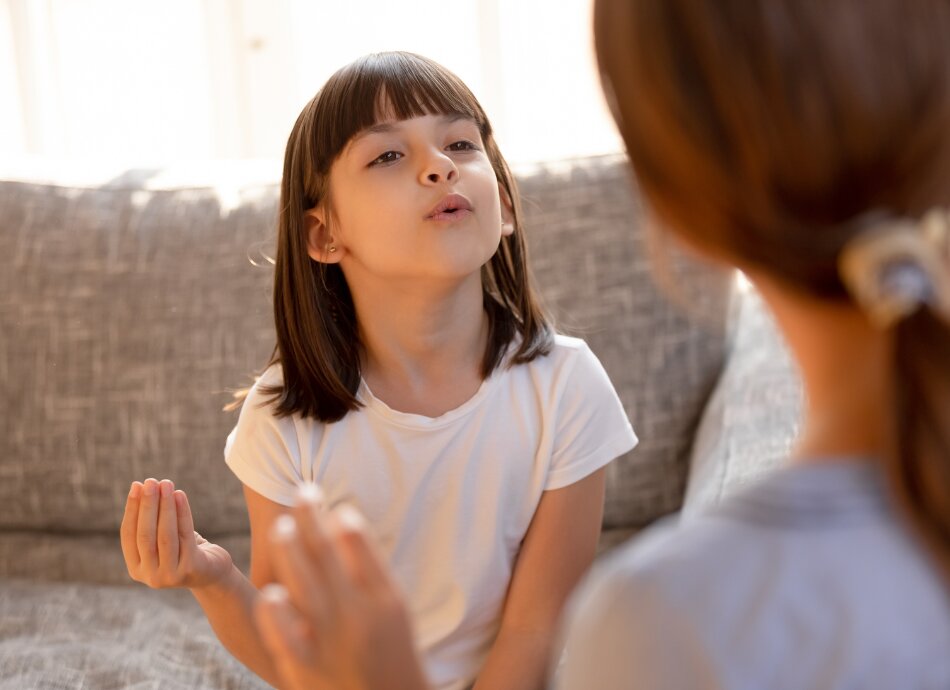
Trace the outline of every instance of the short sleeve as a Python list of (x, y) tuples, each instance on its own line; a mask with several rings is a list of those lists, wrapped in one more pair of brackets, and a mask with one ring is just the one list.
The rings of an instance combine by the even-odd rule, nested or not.
[(567, 609), (562, 637), (564, 650), (560, 665), (553, 673), (553, 689), (558, 690), (627, 690), (663, 688), (693, 688), (697, 690), (721, 688), (715, 669), (688, 616), (673, 603), (661, 584), (623, 570), (595, 568), (587, 582), (573, 595)]
[(288, 506), (293, 505), (297, 487), (302, 483), (301, 459), (294, 418), (290, 416), (280, 418), (275, 415), (273, 405), (267, 402), (269, 397), (259, 389), (273, 382), (273, 376), (268, 376), (270, 369), (251, 389), (243, 404), (237, 424), (228, 437), (224, 449), (225, 462), (243, 484), (271, 501)]
[(572, 361), (559, 392), (556, 409), (554, 447), (545, 490), (561, 488), (576, 482), (604, 466), (617, 457), (634, 448), (638, 441), (621, 402), (601, 363), (585, 343), (579, 341), (572, 354)]

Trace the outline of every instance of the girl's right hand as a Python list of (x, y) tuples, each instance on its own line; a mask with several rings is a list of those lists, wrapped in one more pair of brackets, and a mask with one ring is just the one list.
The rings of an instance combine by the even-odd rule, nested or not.
[(150, 478), (143, 483), (136, 481), (131, 486), (120, 531), (121, 544), (126, 566), (132, 579), (154, 588), (167, 588), (178, 587), (195, 589), (223, 582), (233, 568), (230, 554), (219, 546), (209, 542), (194, 531), (192, 515), (186, 494), (176, 489), (170, 480), (157, 481)]

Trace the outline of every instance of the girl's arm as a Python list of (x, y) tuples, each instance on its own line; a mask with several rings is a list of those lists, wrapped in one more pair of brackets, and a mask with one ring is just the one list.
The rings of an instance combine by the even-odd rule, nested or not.
[(274, 687), (283, 687), (279, 673), (261, 639), (254, 623), (253, 612), (260, 588), (274, 579), (267, 543), (268, 531), (278, 516), (290, 510), (262, 496), (245, 485), (244, 490), (251, 530), (251, 559), (249, 580), (234, 566), (227, 578), (214, 586), (190, 590), (204, 611), (217, 637), (233, 656)]
[(604, 468), (567, 487), (546, 491), (543, 495), (525, 537), (514, 571), (503, 613), (501, 628), (475, 686), (475, 690), (528, 690), (545, 687), (557, 633), (558, 620), (567, 597), (591, 564), (595, 555), (602, 521), (605, 486)]
[(234, 566), (225, 581), (210, 586), (191, 590), (203, 610), (220, 642), (231, 654), (252, 671), (274, 687), (281, 687), (279, 675), (256, 630), (253, 619), (253, 607), (258, 595), (258, 589)]

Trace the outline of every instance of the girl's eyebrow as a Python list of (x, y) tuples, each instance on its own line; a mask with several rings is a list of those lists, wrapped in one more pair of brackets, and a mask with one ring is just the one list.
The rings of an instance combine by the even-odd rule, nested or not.
[[(371, 134), (382, 134), (389, 133), (399, 130), (401, 121), (385, 121), (373, 125), (362, 130), (357, 134), (353, 138), (350, 142), (349, 146), (353, 146), (361, 139)], [(469, 120), (474, 124), (478, 124), (469, 117), (460, 113), (455, 113), (438, 116), (445, 124), (451, 124), (460, 120)]]

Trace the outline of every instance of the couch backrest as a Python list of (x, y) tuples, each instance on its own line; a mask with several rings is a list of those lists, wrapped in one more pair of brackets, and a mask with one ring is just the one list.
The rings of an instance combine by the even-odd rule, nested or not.
[(684, 491), (689, 450), (702, 409), (719, 375), (724, 358), (726, 321), (734, 274), (701, 263), (664, 244), (650, 230), (632, 185), (625, 157), (607, 156), (548, 164), (520, 171), (519, 181), (527, 212), (532, 265), (546, 301), (556, 316), (560, 329), (584, 338), (603, 363), (623, 402), (640, 440), (638, 447), (608, 467), (608, 482), (604, 521), (606, 527), (639, 527), (680, 507)]
[[(110, 532), (117, 529), (130, 480), (149, 476), (171, 478), (190, 495), (200, 530), (213, 537), (247, 529), (241, 487), (222, 461), (223, 442), (237, 416), (221, 412), (230, 390), (247, 383), (274, 347), (270, 299), (272, 269), (263, 257), (273, 248), (278, 189), (275, 175), (260, 182), (259, 167), (251, 177), (239, 166), (211, 166), (205, 176), (183, 185), (168, 171), (133, 171), (104, 184), (73, 185), (62, 181), (0, 181), (0, 406), (0, 530), (52, 530), (70, 532)], [(708, 323), (694, 324), (653, 287), (639, 210), (621, 158), (607, 157), (564, 162), (520, 172), (534, 269), (543, 293), (564, 330), (586, 338), (611, 374), (642, 441), (639, 448), (610, 468), (606, 524), (613, 526), (637, 526), (679, 506), (690, 439), (704, 402), (722, 363), (727, 275), (689, 270)]]

